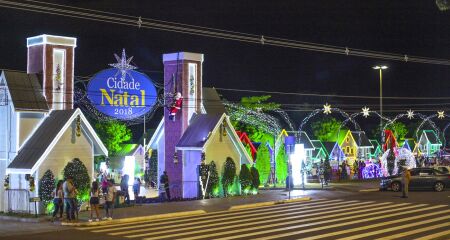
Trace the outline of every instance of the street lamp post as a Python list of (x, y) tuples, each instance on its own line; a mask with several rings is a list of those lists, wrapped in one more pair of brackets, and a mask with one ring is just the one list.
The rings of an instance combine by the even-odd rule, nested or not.
[(383, 133), (382, 134), (383, 126), (383, 112), (382, 97), (383, 99), (382, 90), (382, 71), (388, 68), (387, 66), (383, 65), (376, 65), (378, 66), (374, 66), (373, 69), (378, 70), (379, 70), (379, 82), (380, 88), (379, 86), (380, 96), (380, 129), (381, 133), (380, 134), (381, 142), (383, 142), (383, 137), (382, 139)]

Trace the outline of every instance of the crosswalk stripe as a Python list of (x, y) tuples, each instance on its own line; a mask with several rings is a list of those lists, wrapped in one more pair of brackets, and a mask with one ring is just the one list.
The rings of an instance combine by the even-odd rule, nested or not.
[[(345, 226), (362, 223), (364, 222), (368, 222), (381, 219), (385, 219), (391, 217), (399, 216), (408, 214), (418, 212), (444, 207), (444, 205), (433, 206), (425, 208), (419, 208), (422, 206), (427, 204), (414, 205), (416, 206), (400, 208), (392, 210), (392, 209), (384, 211), (377, 212), (376, 214), (387, 213), (394, 211), (402, 210), (406, 210), (412, 208), (418, 208), (420, 209), (411, 210), (407, 212), (403, 211), (404, 212), (394, 213), (388, 214), (375, 217), (361, 219), (353, 221), (340, 223), (321, 227), (307, 229), (298, 231), (294, 231), (282, 234), (275, 235), (271, 235), (270, 237), (264, 239), (270, 239), (289, 236), (296, 235), (304, 233), (313, 232), (327, 229)], [(306, 224), (303, 226), (294, 226), (282, 229), (283, 230), (293, 229), (313, 225), (317, 225), (317, 223), (313, 224)], [(353, 218), (351, 217), (342, 218), (338, 219), (340, 221), (348, 220)], [(365, 214), (354, 217), (354, 218), (373, 215), (371, 214)], [(323, 221), (321, 223), (327, 223), (330, 221)], [(264, 233), (269, 232), (267, 231), (263, 231)], [(280, 231), (279, 229), (275, 231)]]
[[(270, 230), (263, 230), (258, 232), (254, 231), (244, 234), (239, 234), (239, 236), (233, 236), (221, 238), (216, 239), (233, 239), (243, 237), (247, 237), (264, 234), (296, 229), (335, 222), (342, 222), (337, 224), (322, 226), (323, 227), (310, 228), (302, 230), (267, 236), (259, 239), (271, 239), (285, 237), (305, 233), (312, 232), (338, 227), (361, 223), (390, 217), (403, 215), (408, 213), (403, 212), (392, 214), (383, 215), (375, 217), (359, 219), (354, 221), (348, 222), (344, 222), (347, 220), (364, 217), (370, 216), (374, 214), (372, 211), (379, 209), (371, 208), (369, 213), (358, 215), (354, 215), (355, 212), (350, 212), (351, 216), (339, 218), (335, 218), (337, 216), (332, 216), (334, 219), (317, 222), (303, 224), (290, 226), (278, 229), (274, 229), (271, 225), (267, 226), (262, 226), (258, 228), (246, 229), (246, 230), (253, 230), (267, 228)], [(399, 208), (395, 205), (389, 206), (396, 209), (391, 209), (380, 211), (375, 212), (375, 214), (380, 214), (389, 213), (395, 211), (406, 210), (419, 207), (422, 207), (428, 204), (423, 204), (412, 206), (410, 204), (406, 204), (411, 206)], [(421, 208), (409, 211), (410, 213), (423, 211), (433, 209), (438, 207)], [(305, 219), (305, 221), (312, 221), (316, 219)], [(295, 221), (288, 223), (289, 224), (297, 223)]]
[(416, 216), (389, 221), (380, 223), (372, 224), (360, 227), (343, 230), (324, 234), (318, 235), (302, 238), (304, 240), (312, 240), (324, 238), (328, 237), (332, 237), (344, 234), (366, 230), (373, 228), (389, 225), (402, 222), (418, 219), (430, 216), (438, 215), (443, 213), (450, 212), (450, 210), (446, 210), (448, 211), (440, 212), (433, 212)]
[(383, 240), (400, 239), (398, 238), (402, 239), (407, 236), (413, 235), (415, 234), (424, 232), (440, 228), (450, 226), (450, 222), (445, 222), (447, 223), (437, 224), (439, 225), (434, 225), (427, 227), (417, 229), (393, 235), (388, 236), (384, 236), (380, 238), (376, 239), (379, 240)]
[(450, 230), (445, 230), (447, 231), (440, 232), (433, 234), (418, 238), (417, 238), (413, 240), (430, 240), (439, 238), (445, 236), (449, 235), (450, 237)]
[[(390, 228), (386, 228), (381, 230), (368, 232), (344, 238), (338, 239), (341, 240), (351, 240), (364, 238), (370, 236), (378, 235), (379, 234), (393, 231), (417, 226), (442, 220), (450, 219), (450, 216), (442, 216), (444, 217), (435, 218), (412, 223), (399, 226), (392, 227)], [(450, 212), (450, 211), (445, 211), (446, 213)]]
[[(282, 220), (283, 222), (266, 225), (266, 224), (253, 227), (245, 228), (245, 231), (249, 230), (258, 229), (266, 229), (272, 227), (281, 226), (289, 224), (292, 224), (324, 219), (334, 218), (333, 222), (334, 221), (339, 221), (336, 217), (340, 216), (351, 215), (362, 212), (365, 212), (367, 207), (363, 206), (355, 208), (352, 206), (348, 206), (338, 210), (328, 211), (324, 211), (319, 213), (299, 215), (291, 217), (284, 217), (280, 219), (273, 219), (276, 220)], [(236, 228), (236, 226), (224, 226), (219, 228), (196, 231), (195, 233), (209, 232), (212, 230), (216, 231), (213, 233), (200, 236), (187, 237), (183, 237), (183, 239), (192, 239), (207, 238), (211, 239), (213, 237), (228, 234), (239, 233), (244, 230), (239, 229), (223, 232), (217, 231), (232, 228)], [(371, 204), (373, 210), (379, 210), (384, 209), (387, 207), (384, 205), (393, 204), (390, 202)], [(181, 233), (177, 233), (164, 236), (166, 237), (180, 237), (178, 236), (193, 234), (188, 232)], [(255, 225), (255, 223), (244, 223), (239, 225), (240, 228), (251, 225)], [(398, 206), (411, 205), (408, 203), (403, 203), (399, 204), (390, 205), (398, 207)], [(325, 214), (325, 216), (310, 218), (306, 219), (306, 217), (321, 215)], [(288, 222), (287, 220), (301, 218), (301, 219)], [(353, 211), (349, 210), (360, 209), (363, 208), (363, 210)], [(336, 214), (329, 214), (334, 212), (341, 212)], [(153, 238), (145, 238), (149, 240)], [(126, 236), (131, 238), (133, 236)]]
[[(216, 219), (213, 224), (211, 220), (197, 221), (186, 224), (179, 224), (161, 227), (162, 228), (152, 228), (152, 233), (147, 233), (130, 236), (131, 237), (139, 237), (152, 235), (157, 234), (161, 234), (173, 232), (174, 230), (179, 231), (184, 231), (202, 228), (226, 225), (230, 225), (236, 223), (242, 223), (242, 215), (237, 216), (224, 218), (222, 219)], [(251, 220), (250, 224), (254, 224), (258, 223), (257, 220), (272, 219), (279, 217), (283, 217), (287, 218), (291, 215), (297, 215), (300, 213), (297, 211), (291, 211), (295, 209), (289, 209), (283, 211), (275, 210), (272, 212), (275, 214), (271, 214), (271, 212), (260, 214), (250, 214), (245, 217), (252, 217)], [(351, 203), (351, 201), (347, 202), (343, 202), (338, 204), (334, 203), (327, 204), (316, 206), (300, 208), (294, 210), (301, 210), (301, 214), (320, 211), (321, 214), (325, 214), (322, 209), (316, 209), (319, 208), (327, 207), (327, 210), (337, 209), (342, 209), (342, 205)], [(141, 224), (138, 229), (127, 231), (108, 233), (110, 235), (123, 235), (142, 232), (148, 232), (148, 229), (143, 229)], [(352, 209), (356, 209), (360, 204), (362, 209), (369, 203), (365, 202), (363, 203), (352, 203)], [(265, 215), (261, 217), (253, 217), (254, 216), (259, 216), (262, 215)], [(234, 219), (238, 219), (240, 220), (229, 221)], [(334, 204), (333, 206), (329, 207), (327, 206)], [(298, 215), (293, 217), (298, 218)], [(284, 212), (290, 212), (288, 213), (282, 213)], [(193, 227), (187, 227), (193, 225)], [(115, 231), (116, 229), (112, 229)], [(207, 225), (200, 225), (205, 224)], [(176, 228), (181, 227), (183, 228)]]
[[(188, 226), (195, 225), (194, 229), (195, 228), (199, 228), (199, 224), (205, 224), (210, 223), (216, 221), (220, 221), (220, 224), (223, 224), (225, 220), (240, 219), (252, 217), (252, 222), (258, 219), (272, 218), (276, 216), (281, 216), (292, 215), (296, 214), (300, 210), (303, 212), (311, 212), (309, 211), (304, 211), (304, 210), (320, 208), (327, 207), (327, 209), (332, 209), (342, 207), (339, 205), (350, 204), (357, 204), (356, 201), (350, 201), (346, 202), (330, 203), (319, 205), (308, 206), (300, 205), (294, 209), (291, 208), (282, 210), (276, 209), (271, 210), (273, 211), (266, 211), (259, 213), (249, 214), (244, 216), (241, 214), (234, 214), (223, 218), (219, 218), (212, 220), (207, 219), (207, 220), (202, 219), (198, 219), (199, 221), (184, 223), (175, 224), (171, 221), (170, 226), (157, 227), (158, 230), (166, 229), (170, 228), (183, 227), (182, 229), (187, 229)], [(145, 227), (146, 227), (152, 224), (145, 224), (143, 225), (139, 225), (140, 229), (132, 230), (124, 232), (119, 232), (109, 233), (109, 235), (121, 235), (149, 231)], [(136, 224), (132, 226), (122, 227), (119, 228), (95, 230), (91, 232), (98, 232), (117, 231), (136, 228)], [(218, 224), (208, 224), (208, 226), (213, 226)], [(321, 208), (314, 211), (323, 211)], [(272, 213), (276, 214), (267, 216), (267, 215)], [(360, 203), (357, 205), (361, 205), (364, 203)], [(258, 216), (266, 216), (264, 217), (256, 217)], [(176, 230), (181, 230), (180, 228)], [(167, 232), (172, 230), (168, 230)]]
[[(243, 210), (235, 210), (231, 211), (227, 210), (210, 213), (209, 214), (196, 217), (195, 220), (202, 219), (209, 219), (222, 216), (229, 215), (241, 215), (249, 213), (261, 212), (268, 211), (273, 211), (273, 209), (281, 209), (294, 208), (298, 206), (308, 206), (319, 205), (324, 203), (343, 202), (345, 201), (341, 199), (330, 200), (324, 199), (320, 199), (316, 200), (310, 201), (304, 203), (300, 203), (296, 202), (270, 206), (267, 206)], [(170, 223), (192, 221), (193, 216), (181, 216), (183, 217), (166, 218), (162, 219), (148, 220), (143, 220), (130, 222), (120, 223), (116, 223), (105, 225), (84, 227), (75, 228), (78, 230), (89, 230), (89, 231), (97, 229), (109, 229), (114, 227), (131, 225), (134, 227), (138, 224), (143, 223), (147, 223), (151, 221), (151, 225), (147, 225), (149, 226), (160, 225), (165, 224), (168, 220)], [(355, 200), (353, 201), (360, 202)]]

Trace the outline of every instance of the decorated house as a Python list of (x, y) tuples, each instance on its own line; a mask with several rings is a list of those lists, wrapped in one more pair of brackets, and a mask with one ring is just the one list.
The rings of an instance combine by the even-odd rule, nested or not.
[(314, 149), (312, 152), (312, 159), (314, 163), (318, 163), (322, 160), (328, 159), (328, 153), (325, 147), (320, 140), (311, 140), (312, 145), (313, 143)]
[(340, 146), (344, 153), (346, 157), (348, 165), (349, 163), (351, 166), (356, 159), (365, 159), (369, 157), (373, 147), (366, 135), (364, 131), (352, 131), (348, 130), (345, 136), (340, 145)]
[(338, 165), (343, 161), (346, 159), (345, 153), (342, 150), (338, 142), (323, 142), (323, 144), (328, 154), (330, 162), (330, 164), (333, 168), (337, 169)]
[(313, 152), (315, 149), (315, 148), (309, 137), (306, 132), (302, 131), (299, 133), (298, 134), (298, 139), (299, 143), (304, 145), (304, 150), (306, 155), (306, 159), (307, 163), (312, 163), (313, 161)]
[(418, 147), (420, 151), (424, 157), (434, 157), (439, 152), (442, 145), (442, 144), (434, 130), (423, 130), (418, 142)]
[[(0, 76), (0, 126), (1, 130), (0, 145), (0, 177), (4, 178), (6, 173), (8, 182), (0, 187), (0, 211), (34, 211), (34, 205), (29, 205), (28, 198), (39, 196), (39, 181), (46, 171), (50, 170), (57, 179), (63, 179), (62, 173), (65, 166), (74, 159), (79, 159), (87, 169), (90, 179), (94, 180), (94, 155), (109, 155), (107, 150), (80, 109), (73, 109), (74, 50), (76, 46), (76, 39), (72, 38), (46, 35), (41, 35), (27, 39), (28, 55), (27, 73), (10, 71), (1, 71)], [(43, 209), (38, 208), (38, 214)]]
[[(202, 162), (208, 164), (214, 160), (220, 176), (223, 172), (226, 158), (232, 159), (236, 167), (236, 175), (240, 172), (241, 164), (252, 164), (253, 160), (245, 148), (226, 114), (225, 109), (215, 89), (208, 89), (202, 88), (202, 72), (203, 54), (181, 52), (163, 55), (164, 71), (164, 81), (166, 101), (172, 102), (171, 107), (165, 110), (163, 118), (146, 147), (158, 151), (158, 176), (162, 175), (165, 170), (169, 177), (171, 195), (175, 198), (183, 198), (187, 199), (199, 197), (200, 188), (199, 175), (199, 167)], [(177, 99), (183, 98), (181, 105), (177, 104)]]

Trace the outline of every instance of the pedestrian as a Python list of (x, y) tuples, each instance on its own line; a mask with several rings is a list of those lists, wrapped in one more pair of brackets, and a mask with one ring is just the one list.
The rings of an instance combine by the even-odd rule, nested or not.
[(130, 199), (128, 185), (129, 179), (129, 175), (125, 174), (126, 175), (123, 175), (121, 180), (120, 187), (122, 193), (124, 197), (124, 201), (128, 204), (130, 204)]
[(403, 193), (402, 198), (408, 198), (409, 186), (410, 179), (411, 177), (410, 170), (405, 167), (403, 172), (402, 175), (402, 187)]
[(75, 187), (73, 183), (73, 178), (72, 176), (68, 176), (66, 180), (63, 184), (64, 204), (65, 204), (67, 219), (68, 221), (72, 221), (75, 220), (75, 203), (76, 191)]
[(133, 190), (135, 201), (136, 203), (139, 196), (141, 184), (141, 182), (139, 178), (135, 178), (135, 180), (133, 184)]
[(106, 196), (105, 207), (104, 206), (105, 210), (106, 213), (104, 218), (102, 219), (107, 220), (112, 220), (113, 214), (114, 202), (117, 191), (115, 187), (112, 182), (113, 181), (108, 181), (108, 187)]
[(99, 195), (100, 191), (97, 180), (92, 183), (90, 194), (90, 208), (91, 206), (90, 213), (90, 217), (89, 222), (92, 222), (93, 217), (93, 213), (95, 210), (96, 216), (96, 221), (99, 221), (99, 211), (98, 207), (99, 203)]
[(164, 187), (167, 199), (169, 201), (171, 200), (169, 184), (169, 179), (166, 171), (164, 171), (163, 174), (160, 179), (160, 184)]
[(107, 194), (108, 182), (108, 180), (106, 172), (102, 174), (101, 184), (102, 188), (102, 192), (105, 196)]
[(52, 217), (52, 221), (54, 221), (57, 214), (59, 213), (59, 219), (62, 219), (64, 206), (63, 201), (63, 187), (62, 189), (63, 183), (65, 181), (59, 180), (54, 191), (53, 192), (54, 199), (53, 200), (54, 208)]

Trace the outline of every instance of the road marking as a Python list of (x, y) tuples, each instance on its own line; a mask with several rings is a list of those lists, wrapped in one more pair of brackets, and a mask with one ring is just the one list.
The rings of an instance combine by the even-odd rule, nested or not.
[[(332, 232), (325, 234), (302, 238), (302, 239), (307, 240), (312, 240), (335, 236), (359, 231), (366, 230), (383, 226), (394, 224), (403, 222), (422, 218), (445, 213), (450, 213), (450, 209), (442, 212), (433, 212), (416, 216), (394, 220), (390, 221), (373, 224), (368, 225), (360, 227), (352, 228), (344, 230), (333, 232)], [(385, 230), (384, 228), (383, 231)], [(342, 238), (345, 239), (347, 238)]]
[[(302, 213), (322, 211), (324, 210), (319, 208), (328, 207), (326, 208), (330, 209), (342, 208), (341, 204), (342, 205), (352, 204), (352, 206), (366, 205), (371, 203), (357, 203), (353, 201), (346, 202), (330, 203), (320, 205), (310, 206), (305, 206), (292, 209), (287, 209), (281, 211), (277, 209), (267, 212), (245, 215), (246, 218), (251, 217), (252, 224), (257, 220), (267, 219), (271, 219), (275, 217), (279, 217), (293, 215), (297, 215), (300, 209)], [(239, 215), (231, 217), (226, 217), (218, 219), (212, 220), (192, 221), (189, 223), (175, 224), (171, 223), (168, 227), (167, 225), (160, 227), (152, 228), (152, 232), (155, 232), (159, 230), (166, 229), (165, 231), (159, 231), (158, 234), (172, 232), (174, 227), (178, 231), (188, 230), (213, 226), (222, 225), (226, 222), (228, 224), (235, 223), (239, 223), (243, 220), (231, 221), (228, 220), (237, 219), (242, 219), (244, 215)], [(130, 229), (134, 228), (134, 230), (125, 231), (109, 233), (107, 234), (112, 235), (122, 235), (134, 233), (144, 232), (148, 232), (148, 228), (146, 228), (146, 224), (142, 225), (139, 225), (139, 229), (135, 229), (137, 225), (118, 228), (97, 230), (91, 232), (99, 232), (116, 231)], [(133, 235), (136, 236), (147, 236), (153, 233), (145, 233), (145, 235)], [(255, 216), (260, 216), (263, 215), (263, 217), (259, 217), (253, 218)], [(270, 215), (272, 212), (277, 214), (274, 215)], [(208, 224), (206, 225), (197, 226), (200, 224)], [(212, 223), (212, 222), (220, 221), (217, 223)], [(195, 227), (187, 227), (193, 225)], [(181, 229), (176, 227), (182, 227)], [(333, 205), (330, 207), (327, 206)]]
[[(448, 223), (437, 224), (439, 225), (433, 225), (428, 227), (420, 228), (415, 230), (404, 232), (398, 234), (387, 236), (382, 237), (377, 239), (378, 240), (389, 240), (398, 238), (403, 239), (405, 236), (409, 236), (415, 234), (424, 232), (444, 227), (450, 226), (450, 222), (446, 222)], [(450, 233), (449, 231), (448, 233)]]
[[(203, 230), (204, 231), (197, 231), (194, 233), (209, 232), (213, 230), (216, 232), (209, 234), (203, 234), (198, 236), (188, 237), (183, 237), (183, 239), (192, 239), (207, 238), (211, 239), (217, 236), (230, 234), (239, 233), (239, 235), (234, 237), (235, 238), (257, 235), (260, 233), (252, 230), (265, 229), (273, 229), (277, 227), (289, 224), (294, 224), (308, 222), (325, 219), (332, 219), (323, 222), (331, 222), (340, 221), (345, 218), (337, 218), (337, 217), (349, 215), (354, 215), (347, 218), (356, 218), (355, 214), (360, 213), (367, 212), (367, 206), (359, 207), (364, 209), (352, 212), (355, 208), (351, 206), (347, 206), (349, 207), (338, 210), (330, 211), (325, 211), (320, 213), (312, 214), (300, 215), (293, 217), (284, 218), (278, 219), (284, 222), (271, 224), (267, 225), (267, 224), (242, 229), (243, 226), (254, 225), (254, 223), (244, 224), (239, 225), (240, 229), (237, 229), (224, 232), (219, 232), (218, 230), (233, 228), (236, 228), (236, 226), (226, 226), (219, 228)], [(372, 208), (371, 210), (379, 210), (386, 209), (385, 205), (390, 204), (389, 207), (396, 207), (408, 205), (412, 205), (409, 203), (392, 204), (391, 202), (387, 202), (370, 205), (373, 206), (381, 206)], [(190, 234), (192, 233), (175, 233), (177, 234), (166, 235), (163, 237), (176, 237)], [(247, 234), (241, 234), (242, 231), (249, 231), (251, 230), (254, 232)], [(417, 207), (415, 206), (411, 206), (404, 208), (396, 208), (399, 210), (403, 209), (407, 209)], [(305, 218), (310, 216), (319, 215), (323, 215), (325, 214), (327, 215), (311, 218)], [(293, 219), (302, 217), (302, 219), (290, 221), (286, 221), (292, 219)], [(342, 212), (335, 214), (329, 214), (333, 212)], [(316, 223), (306, 224), (309, 225), (318, 224)], [(427, 204), (422, 204), (420, 205), (424, 206)], [(153, 238), (151, 238), (145, 239), (149, 240)]]
[(446, 230), (446, 231), (441, 232), (429, 235), (422, 237), (414, 239), (416, 240), (429, 240), (436, 239), (440, 237), (450, 235), (450, 230)]
[[(384, 233), (394, 231), (411, 227), (413, 227), (429, 223), (431, 223), (442, 220), (450, 219), (450, 216), (445, 216), (443, 217), (435, 218), (412, 223), (394, 227), (382, 229), (381, 230), (368, 232), (362, 234), (354, 235), (349, 237), (338, 239), (341, 240), (351, 240), (363, 238)], [(450, 211), (446, 211), (444, 212), (448, 212)]]
[[(354, 221), (348, 222), (344, 222), (347, 220), (369, 216), (373, 215), (375, 213), (370, 213), (346, 217), (323, 221), (299, 225), (295, 225), (282, 228), (275, 229), (270, 226), (263, 226), (260, 228), (268, 228), (269, 230), (258, 231), (254, 231), (250, 233), (244, 234), (239, 234), (239, 236), (234, 236), (219, 238), (217, 239), (232, 239), (252, 236), (265, 234), (294, 229), (308, 227), (316, 225), (325, 224), (333, 222), (342, 222), (337, 224), (322, 226), (323, 227), (310, 228), (298, 231), (288, 232), (286, 233), (259, 238), (257, 239), (271, 239), (285, 237), (305, 233), (319, 231), (327, 229), (365, 222), (397, 216), (408, 214), (410, 213), (423, 211), (437, 208), (443, 206), (436, 206), (425, 208), (421, 208), (428, 204), (422, 204), (418, 205), (410, 206), (406, 207), (398, 208), (394, 205), (389, 206), (394, 209), (395, 207), (395, 211), (406, 210), (419, 207), (417, 210), (411, 210), (407, 212), (403, 211), (399, 213), (389, 214), (368, 218), (359, 219)], [(388, 210), (375, 212), (377, 214), (391, 213), (394, 210), (390, 209)], [(247, 230), (255, 230), (255, 227), (250, 229), (244, 229)], [(311, 221), (315, 219), (306, 219), (306, 221)], [(373, 208), (369, 210), (371, 211), (378, 210)], [(354, 215), (355, 212), (350, 212), (350, 214)], [(291, 222), (287, 224), (295, 223), (296, 222)], [(329, 217), (335, 217), (334, 215)], [(368, 210), (363, 210), (366, 212)], [(224, 234), (228, 234), (228, 232)]]
[[(299, 206), (308, 206), (319, 205), (324, 203), (341, 202), (345, 201), (341, 199), (330, 200), (324, 199), (320, 199), (302, 203), (289, 203), (269, 206), (257, 208), (251, 209), (253, 210), (248, 209), (237, 211), (231, 211), (227, 210), (210, 213), (209, 214), (196, 217), (195, 220), (202, 219), (209, 219), (227, 215), (243, 215), (249, 213), (261, 212), (268, 211), (273, 211), (273, 209), (295, 208)], [(151, 222), (150, 225), (145, 226), (163, 225), (169, 220), (171, 224), (177, 221), (180, 222), (188, 222), (192, 221), (193, 217), (191, 216), (183, 216), (181, 217), (167, 218), (151, 220), (152, 221), (146, 220), (131, 222), (110, 224), (106, 225), (85, 227), (75, 228), (78, 230), (89, 230), (89, 231), (97, 229), (110, 228), (120, 226), (130, 225), (135, 227), (136, 225), (143, 226), (139, 223), (147, 223)], [(355, 200), (353, 201), (360, 202)]]
[[(218, 219), (213, 224), (210, 220), (202, 221), (195, 221), (188, 224), (181, 224), (175, 225), (165, 226), (161, 228), (152, 228), (152, 232), (148, 232), (148, 229), (142, 229), (140, 225), (139, 229), (114, 233), (107, 233), (110, 235), (125, 235), (133, 233), (145, 232), (147, 233), (133, 235), (128, 237), (140, 237), (153, 235), (157, 234), (158, 235), (174, 232), (174, 231), (181, 232), (186, 232), (189, 230), (200, 229), (204, 229), (217, 226), (222, 226), (226, 225), (231, 228), (236, 225), (232, 225), (236, 223), (243, 227), (242, 220), (242, 216), (236, 216), (234, 217), (230, 217)], [(288, 209), (282, 212), (289, 211), (291, 212), (286, 214), (287, 213), (278, 214), (282, 211), (274, 210), (273, 212), (277, 214), (272, 214), (267, 216), (251, 218), (251, 222), (245, 225), (253, 225), (259, 223), (264, 223), (269, 219), (273, 219), (277, 217), (284, 218), (282, 219), (298, 218), (299, 212)], [(302, 214), (314, 212), (319, 212), (314, 214), (308, 214), (311, 215), (316, 215), (325, 214), (322, 208), (327, 206), (325, 204), (320, 206), (315, 206), (312, 208), (304, 208), (300, 209)], [(340, 204), (344, 205), (348, 204), (352, 204), (352, 209), (359, 209), (366, 208), (367, 204), (371, 204), (366, 202), (360, 203), (341, 202)], [(341, 205), (336, 206), (327, 207), (327, 210), (336, 209), (335, 211), (343, 211)], [(260, 215), (264, 215), (271, 214), (270, 213), (258, 214), (252, 214), (256, 216)], [(239, 219), (234, 221), (228, 221), (233, 219)], [(250, 217), (253, 215), (248, 215), (245, 217)], [(295, 216), (288, 217), (293, 214)], [(165, 228), (167, 230), (160, 231)], [(265, 219), (266, 221), (260, 221)], [(192, 225), (192, 227), (187, 227)], [(200, 225), (205, 224), (207, 225)], [(176, 228), (181, 227), (183, 228)]]

